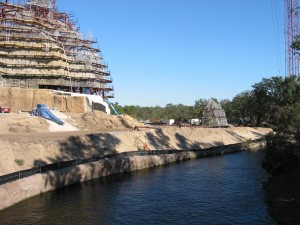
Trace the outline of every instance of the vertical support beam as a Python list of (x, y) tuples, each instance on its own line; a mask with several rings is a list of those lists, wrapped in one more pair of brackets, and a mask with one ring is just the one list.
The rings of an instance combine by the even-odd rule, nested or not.
[(56, 0), (53, 0), (52, 2), (53, 8), (53, 12), (56, 13)]

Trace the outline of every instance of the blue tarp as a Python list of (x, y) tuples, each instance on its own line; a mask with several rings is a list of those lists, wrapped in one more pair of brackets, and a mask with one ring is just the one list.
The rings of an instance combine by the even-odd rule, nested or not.
[(48, 108), (45, 104), (37, 104), (37, 108), (33, 114), (52, 121), (60, 125), (64, 125), (64, 122), (55, 116)]
[(111, 107), (114, 111), (115, 115), (119, 116), (119, 113), (118, 112), (110, 101), (106, 100), (106, 101)]

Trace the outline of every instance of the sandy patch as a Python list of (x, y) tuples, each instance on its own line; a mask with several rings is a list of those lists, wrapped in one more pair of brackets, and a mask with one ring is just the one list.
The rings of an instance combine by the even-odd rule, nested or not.
[(65, 123), (64, 125), (60, 125), (52, 121), (48, 120), (46, 120), (49, 125), (48, 130), (51, 132), (61, 132), (72, 131), (76, 131), (79, 129), (77, 128), (70, 123), (74, 123), (76, 121), (73, 121), (71, 117), (64, 113), (56, 111), (51, 111), (56, 117), (60, 119)]

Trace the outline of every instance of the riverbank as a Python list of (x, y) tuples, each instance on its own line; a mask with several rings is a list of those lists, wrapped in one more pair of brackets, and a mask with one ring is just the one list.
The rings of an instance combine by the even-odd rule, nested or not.
[[(40, 118), (23, 115), (1, 115), (0, 120), (4, 127), (0, 133), (0, 175), (3, 175), (40, 166), (69, 160), (90, 158), (94, 156), (101, 157), (118, 153), (143, 150), (146, 145), (149, 150), (188, 150), (184, 152), (155, 156), (138, 156), (123, 158), (104, 159), (99, 161), (35, 175), (5, 184), (0, 186), (0, 209), (8, 207), (32, 196), (75, 183), (119, 173), (124, 173), (194, 158), (229, 153), (233, 151), (240, 151), (244, 148), (251, 148), (250, 141), (261, 139), (272, 130), (267, 128), (236, 127), (220, 128), (186, 127), (167, 126), (142, 128), (142, 130), (132, 129), (140, 124), (135, 120), (125, 115), (117, 117), (99, 112), (73, 115), (64, 120), (78, 130), (68, 131), (64, 130), (60, 132)], [(236, 145), (227, 149), (227, 145)], [(208, 149), (216, 146), (216, 149)]]
[(268, 207), (263, 194), (262, 183), (268, 177), (260, 164), (264, 152), (255, 152), (245, 151), (239, 153), (227, 154), (220, 156), (203, 158), (195, 160), (189, 160), (182, 163), (174, 163), (170, 165), (102, 178), (74, 185), (33, 197), (7, 209), (0, 211), (1, 225), (44, 224), (45, 220), (49, 224), (77, 224), (82, 223), (92, 225), (123, 224), (150, 224), (163, 225), (170, 224), (174, 225), (193, 224), (245, 224), (254, 225), (259, 224), (276, 225), (277, 223), (269, 216)]
[[(88, 130), (80, 129), (78, 131), (52, 132), (42, 130), (48, 127), (44, 124), (39, 122), (40, 118), (28, 117), (24, 125), (15, 122), (9, 126), (20, 130), (30, 124), (35, 126), (42, 125), (38, 128), (42, 131), (32, 133), (28, 132), (6, 133), (0, 133), (0, 176), (10, 173), (35, 167), (58, 162), (85, 158), (89, 158), (93, 156), (104, 156), (110, 154), (131, 151), (144, 150), (145, 143), (150, 150), (168, 150), (172, 149), (179, 150), (204, 149), (212, 147), (240, 143), (250, 140), (254, 140), (263, 138), (265, 134), (269, 133), (272, 129), (266, 128), (234, 127), (224, 128), (184, 127), (167, 126), (147, 128), (139, 131), (128, 128), (122, 130), (116, 129), (107, 130), (103, 129), (99, 131), (95, 129)], [(87, 119), (86, 115), (82, 116), (88, 120), (89, 127), (95, 127), (103, 121), (99, 118)], [(115, 124), (115, 127), (122, 128), (116, 125), (120, 118), (111, 115), (111, 123), (109, 119), (105, 119), (106, 123)], [(134, 124), (132, 121), (125, 124)], [(96, 113), (91, 115), (97, 116)]]
[(30, 197), (76, 183), (82, 182), (90, 180), (115, 174), (120, 174), (160, 166), (191, 159), (225, 154), (242, 151), (243, 146), (239, 142), (239, 144), (217, 147), (206, 150), (188, 151), (170, 154), (147, 156), (138, 156), (119, 158), (112, 158), (100, 160), (95, 162), (89, 163), (54, 171), (50, 171), (45, 173), (35, 175), (4, 184), (0, 186), (0, 211)]
[(300, 213), (299, 215), (300, 209), (300, 167), (298, 170), (284, 173), (277, 176), (273, 178), (267, 186), (266, 191), (268, 198), (270, 206), (270, 212), (275, 219), (281, 224), (290, 225), (300, 225)]

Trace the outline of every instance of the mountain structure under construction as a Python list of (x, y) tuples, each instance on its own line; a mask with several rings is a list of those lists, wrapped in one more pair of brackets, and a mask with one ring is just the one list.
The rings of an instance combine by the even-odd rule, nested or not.
[(56, 5), (56, 0), (26, 0), (15, 2), (7, 0), (0, 0), (0, 79), (2, 83), (12, 86), (23, 86), (31, 88), (49, 89), (89, 94), (96, 94), (101, 95), (105, 99), (114, 97), (113, 90), (112, 81), (108, 67), (103, 61), (103, 57), (99, 48), (94, 47), (97, 42), (95, 38), (90, 34), (85, 36), (80, 33), (78, 27), (70, 14), (58, 11)]

